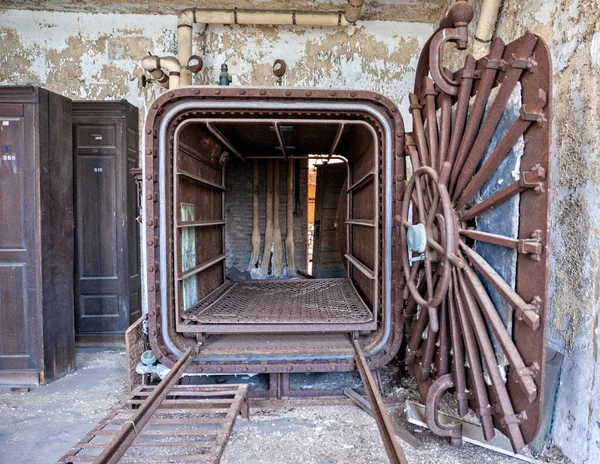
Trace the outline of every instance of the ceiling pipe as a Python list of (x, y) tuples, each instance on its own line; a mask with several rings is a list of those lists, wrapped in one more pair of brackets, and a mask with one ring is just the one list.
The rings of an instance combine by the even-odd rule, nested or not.
[(474, 39), (473, 50), (473, 55), (477, 60), (489, 53), (490, 45), (495, 29), (502, 0), (484, 0), (482, 5), (480, 14)]
[[(172, 90), (178, 88), (180, 85), (180, 80), (181, 66), (179, 61), (174, 57), (159, 57), (150, 55), (143, 58), (141, 63), (142, 67), (152, 75), (158, 85)], [(163, 69), (167, 70), (168, 74), (164, 73)]]
[[(177, 36), (178, 40), (178, 57), (179, 63), (187, 63), (192, 53), (192, 34), (193, 24), (270, 25), (328, 26), (332, 27), (347, 26), (354, 23), (359, 19), (364, 0), (348, 0), (345, 11), (325, 12), (303, 11), (293, 10), (285, 11), (263, 10), (249, 10), (231, 9), (227, 10), (188, 8), (181, 11), (178, 16)], [(184, 67), (181, 71), (181, 85), (192, 85), (191, 72)]]

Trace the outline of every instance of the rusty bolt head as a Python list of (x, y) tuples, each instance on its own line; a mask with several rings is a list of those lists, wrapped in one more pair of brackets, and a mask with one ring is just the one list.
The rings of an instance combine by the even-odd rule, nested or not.
[(200, 89), (195, 89), (194, 92), (194, 94), (199, 95), (200, 93)]
[(152, 106), (152, 109), (156, 110), (157, 108), (158, 110), (158, 104), (154, 103)]
[(264, 90), (260, 90), (259, 93), (262, 97), (263, 96), (266, 95), (267, 91), (263, 89)]
[(170, 91), (172, 92), (168, 92), (168, 97), (172, 97), (171, 98), (174, 96), (174, 92)]
[(147, 245), (150, 246), (152, 246), (154, 243), (152, 239), (148, 239), (147, 241)]

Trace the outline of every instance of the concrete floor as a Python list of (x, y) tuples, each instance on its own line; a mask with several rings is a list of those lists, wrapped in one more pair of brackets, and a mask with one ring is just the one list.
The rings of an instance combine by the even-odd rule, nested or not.
[[(47, 386), (25, 391), (0, 390), (0, 463), (23, 464), (53, 463), (93, 427), (116, 402), (125, 395), (125, 352), (121, 350), (109, 350), (79, 349), (77, 355), (77, 372)], [(278, 409), (252, 408), (250, 421), (238, 419), (222, 460), (223, 464), (245, 464), (274, 463), (291, 464), (388, 463), (374, 420), (361, 410), (351, 405), (338, 406), (307, 406)], [(405, 445), (404, 450), (410, 463), (485, 463), (504, 464), (522, 462), (467, 443), (458, 449), (449, 446), (447, 442), (422, 429), (406, 424), (401, 406), (391, 406), (390, 413), (402, 424), (406, 426), (422, 439), (424, 446), (417, 450)]]

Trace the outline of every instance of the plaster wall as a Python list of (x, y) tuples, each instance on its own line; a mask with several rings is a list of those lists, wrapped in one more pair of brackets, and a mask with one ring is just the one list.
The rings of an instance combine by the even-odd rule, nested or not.
[[(203, 57), (205, 66), (195, 79), (196, 84), (215, 84), (222, 64), (227, 63), (235, 85), (275, 85), (271, 70), (273, 60), (284, 58), (289, 66), (283, 85), (315, 87), (341, 87), (373, 90), (382, 93), (399, 104), (404, 117), (408, 117), (406, 97), (413, 84), (413, 78), (420, 49), (433, 30), (433, 24), (373, 20), (342, 28), (265, 27), (197, 25), (194, 30), (194, 51)], [(163, 90), (155, 85), (142, 89), (139, 79), (142, 72), (139, 62), (149, 51), (156, 55), (176, 55), (176, 15), (107, 14), (16, 10), (0, 10), (0, 84), (9, 85), (25, 84), (40, 85), (73, 99), (126, 99), (141, 109), (141, 121), (145, 116), (145, 108)]]
[(528, 29), (544, 38), (550, 46), (553, 62), (554, 105), (552, 158), (551, 267), (549, 328), (550, 345), (564, 352), (564, 359), (556, 401), (551, 435), (555, 445), (575, 463), (600, 462), (600, 364), (598, 354), (600, 340), (598, 319), (600, 304), (600, 2), (596, 0), (533, 0), (528, 2), (505, 0), (500, 15), (496, 35), (509, 40), (515, 39)]

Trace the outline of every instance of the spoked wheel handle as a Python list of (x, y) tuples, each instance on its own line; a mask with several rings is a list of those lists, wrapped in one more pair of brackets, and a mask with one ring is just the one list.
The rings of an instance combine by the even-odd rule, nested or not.
[[(421, 308), (428, 308), (430, 328), (436, 333), (439, 329), (437, 308), (446, 296), (451, 276), (450, 258), (457, 254), (456, 221), (454, 211), (446, 185), (450, 172), (451, 164), (444, 162), (440, 177), (435, 170), (428, 166), (422, 166), (414, 172), (407, 185), (403, 199), (400, 233), (403, 269), (409, 292)], [(418, 288), (420, 261), (414, 262), (410, 259), (413, 252), (422, 253), (426, 286), (426, 295), (421, 295)], [(413, 217), (418, 217), (418, 222), (413, 225), (409, 219), (409, 206), (413, 202)], [(435, 285), (433, 263), (438, 263), (437, 271), (440, 276)], [(440, 230), (440, 238), (435, 237), (434, 233), (436, 220)]]

